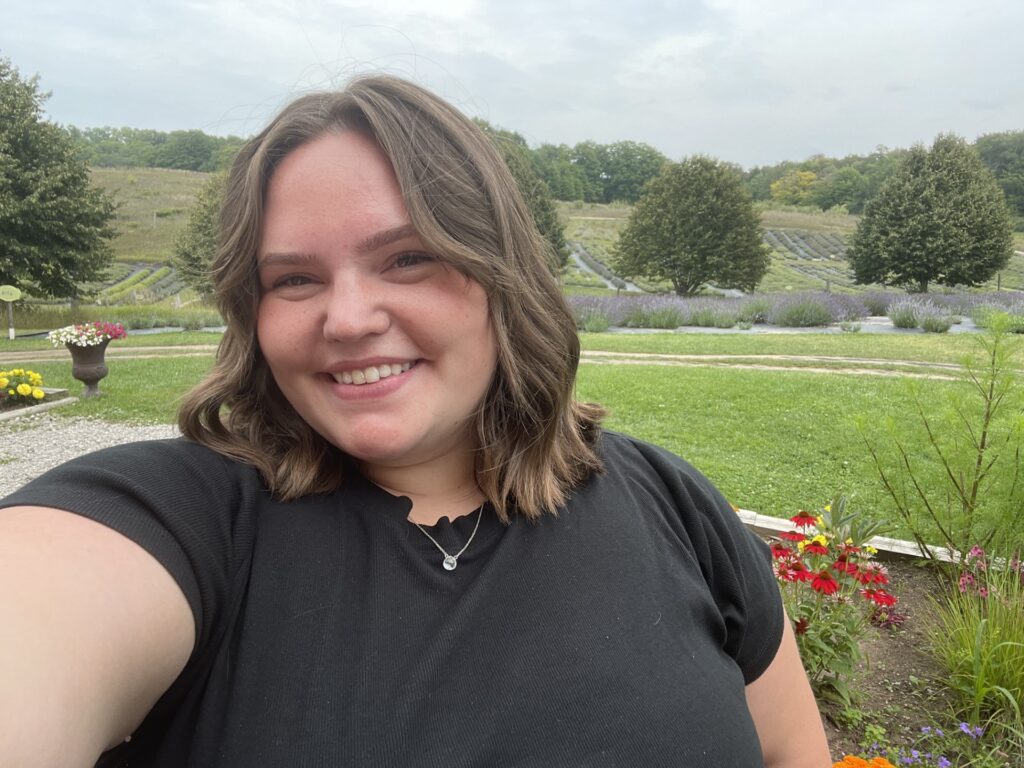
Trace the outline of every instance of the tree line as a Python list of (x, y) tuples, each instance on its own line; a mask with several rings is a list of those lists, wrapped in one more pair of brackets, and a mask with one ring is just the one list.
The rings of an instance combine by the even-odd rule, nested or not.
[[(607, 144), (585, 141), (573, 145), (544, 143), (532, 148), (518, 132), (488, 127), (492, 135), (514, 147), (517, 159), (530, 165), (534, 175), (545, 183), (552, 199), (593, 203), (637, 203), (647, 182), (656, 176), (668, 158), (655, 148), (642, 142), (622, 141)], [(861, 214), (883, 184), (906, 159), (911, 150), (879, 147), (871, 153), (838, 158), (816, 155), (802, 161), (786, 161), (767, 166), (757, 166), (742, 172), (742, 181), (754, 201), (769, 201), (786, 205), (811, 206), (826, 210), (840, 207), (853, 214)], [(196, 130), (162, 131), (124, 127), (77, 128), (72, 126), (67, 129), (86, 164), (104, 167), (152, 167), (209, 172), (226, 169), (245, 139), (236, 136), (218, 137)], [(1018, 228), (1024, 229), (1024, 130), (981, 135), (971, 147), (1002, 188)]]
[[(698, 155), (674, 164), (647, 145), (627, 141), (605, 146), (586, 141), (573, 147), (544, 145), (533, 151), (519, 134), (477, 122), (494, 142), (516, 180), (540, 231), (550, 244), (553, 271), (567, 260), (562, 226), (552, 203), (552, 189), (586, 199), (635, 203), (613, 258), (620, 275), (669, 281), (678, 294), (698, 292), (708, 283), (754, 291), (769, 265), (755, 203), (754, 177), (732, 164)], [(939, 136), (930, 149), (919, 146), (896, 153), (879, 151), (862, 162), (829, 165), (826, 158), (813, 159), (813, 165), (757, 170), (756, 180), (777, 201), (792, 195), (797, 204), (821, 204), (823, 190), (840, 178), (872, 180), (850, 189), (878, 188), (862, 202), (863, 215), (848, 255), (858, 283), (874, 282), (926, 291), (930, 283), (977, 286), (1005, 265), (1011, 254), (1011, 221), (1007, 201), (1019, 201), (1024, 183), (1024, 132), (986, 135), (972, 146), (956, 136)], [(39, 91), (37, 78), (23, 78), (7, 59), (0, 60), (0, 283), (14, 283), (33, 296), (76, 298), (82, 283), (99, 279), (111, 258), (109, 244), (115, 207), (109, 196), (90, 186), (83, 137), (110, 162), (123, 163), (129, 149), (138, 164), (166, 163), (165, 167), (218, 168), (236, 151), (237, 138), (217, 139), (195, 131), (163, 133), (124, 129), (68, 130), (43, 119), (42, 107), (48, 95)], [(176, 263), (201, 292), (215, 245), (215, 222), (222, 192), (222, 175), (215, 174), (198, 198), (177, 246)]]
[(234, 136), (222, 137), (209, 135), (199, 130), (178, 130), (167, 132), (149, 129), (103, 127), (82, 129), (71, 126), (66, 130), (78, 148), (80, 158), (88, 165), (103, 167), (142, 167), (211, 172), (227, 168), (246, 139)]

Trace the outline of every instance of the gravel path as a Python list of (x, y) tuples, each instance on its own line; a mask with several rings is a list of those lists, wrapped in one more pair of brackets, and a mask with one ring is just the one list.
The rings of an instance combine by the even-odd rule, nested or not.
[(176, 426), (168, 425), (146, 426), (132, 426), (78, 418), (74, 419), (63, 418), (46, 413), (0, 422), (0, 499), (47, 470), (79, 455), (106, 447), (133, 441), (174, 437), (179, 434)]

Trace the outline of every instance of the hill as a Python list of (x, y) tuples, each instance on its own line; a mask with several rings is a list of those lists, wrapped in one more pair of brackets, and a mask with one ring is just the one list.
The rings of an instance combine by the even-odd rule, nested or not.
[[(757, 290), (768, 293), (795, 290), (834, 290), (851, 293), (877, 290), (879, 286), (854, 285), (852, 271), (845, 257), (849, 239), (856, 228), (859, 216), (792, 207), (788, 208), (766, 208), (762, 210), (762, 222), (765, 232), (765, 241), (772, 249), (770, 269)], [(595, 258), (607, 266), (610, 262), (613, 247), (631, 212), (628, 206), (560, 202), (556, 205), (566, 227), (566, 240), (579, 243)], [(1024, 254), (1018, 252), (998, 277), (982, 286), (981, 290), (1024, 290)], [(1018, 233), (1014, 247), (1024, 251), (1024, 235)], [(567, 276), (566, 283), (575, 282)], [(666, 290), (668, 286), (656, 286)]]
[(118, 234), (112, 243), (116, 261), (131, 264), (167, 264), (171, 259), (175, 238), (187, 219), (188, 211), (199, 189), (205, 182), (209, 174), (197, 172), (154, 168), (110, 168), (92, 167), (91, 172), (93, 183), (113, 195), (119, 206), (115, 222)]

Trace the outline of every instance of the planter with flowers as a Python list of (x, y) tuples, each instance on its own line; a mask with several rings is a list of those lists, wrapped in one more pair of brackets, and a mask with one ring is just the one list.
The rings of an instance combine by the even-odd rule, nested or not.
[(99, 395), (98, 382), (109, 374), (105, 361), (105, 350), (110, 341), (127, 337), (127, 333), (123, 325), (118, 323), (93, 322), (72, 325), (51, 331), (47, 336), (55, 347), (66, 346), (72, 355), (72, 376), (86, 385), (82, 397), (91, 397)]

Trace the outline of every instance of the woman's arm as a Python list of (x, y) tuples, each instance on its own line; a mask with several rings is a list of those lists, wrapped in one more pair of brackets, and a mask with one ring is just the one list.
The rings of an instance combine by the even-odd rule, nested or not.
[(157, 560), (135, 543), (103, 525), (71, 513), (43, 507), (14, 507), (0, 510), (0, 768), (72, 768), (92, 766), (103, 751), (117, 745), (131, 733), (183, 669), (193, 648), (195, 627), (192, 611), (176, 582)]
[(765, 768), (828, 768), (832, 763), (819, 711), (801, 662), (790, 621), (786, 616), (780, 646), (773, 661), (761, 676), (745, 688), (747, 702), (761, 742)]

